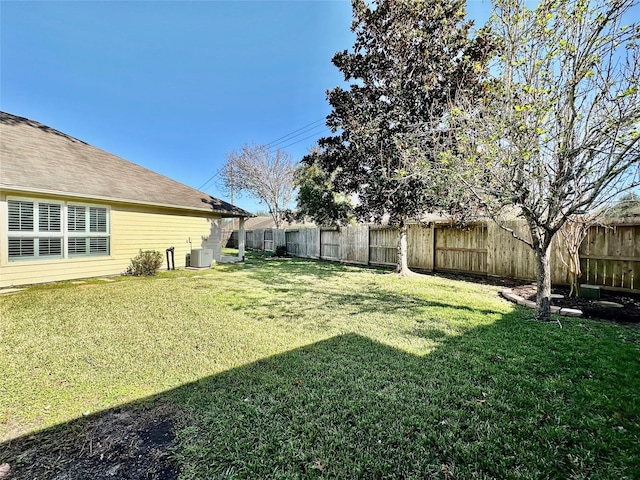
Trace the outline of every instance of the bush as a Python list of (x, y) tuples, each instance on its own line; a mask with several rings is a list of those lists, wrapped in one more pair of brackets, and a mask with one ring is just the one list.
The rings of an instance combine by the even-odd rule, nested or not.
[(154, 250), (148, 250), (144, 251), (140, 250), (138, 255), (131, 259), (131, 263), (125, 273), (136, 276), (151, 276), (155, 274), (163, 264), (163, 258), (162, 253)]
[(280, 245), (281, 246), (277, 246), (275, 250), (275, 256), (280, 257), (285, 257), (287, 254), (286, 246)]

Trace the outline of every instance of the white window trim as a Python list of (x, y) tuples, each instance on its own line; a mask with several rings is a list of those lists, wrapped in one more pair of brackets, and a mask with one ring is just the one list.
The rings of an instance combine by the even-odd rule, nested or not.
[[(4, 228), (6, 243), (6, 259), (9, 263), (35, 261), (50, 261), (72, 259), (97, 259), (111, 257), (111, 210), (109, 206), (82, 202), (54, 200), (36, 197), (7, 196), (5, 200), (7, 207)], [(8, 206), (10, 201), (30, 202), (34, 204), (33, 220), (33, 231), (9, 231), (9, 212)], [(68, 255), (68, 238), (97, 238), (107, 238), (107, 253), (103, 254), (89, 253)], [(56, 204), (61, 206), (61, 232), (39, 231), (39, 204)], [(34, 256), (28, 257), (9, 257), (9, 238), (34, 238)], [(86, 227), (85, 232), (68, 232), (68, 209), (69, 205), (87, 208)], [(40, 238), (62, 238), (62, 255), (38, 256), (38, 242)], [(106, 232), (90, 232), (90, 217), (89, 208), (98, 208), (106, 210)]]
[[(64, 250), (65, 254), (65, 258), (89, 258), (110, 256), (111, 252), (111, 231), (110, 210), (109, 206), (103, 205), (99, 205), (81, 202), (70, 201), (65, 203), (64, 209), (65, 215), (65, 221), (64, 225), (65, 235)], [(108, 253), (104, 254), (86, 253), (74, 254), (68, 254), (68, 238), (104, 238), (107, 237), (107, 247)], [(85, 232), (72, 231), (68, 231), (68, 206), (81, 207), (85, 207), (87, 213), (85, 219)], [(100, 208), (106, 210), (106, 232), (90, 232), (90, 215), (89, 208)]]

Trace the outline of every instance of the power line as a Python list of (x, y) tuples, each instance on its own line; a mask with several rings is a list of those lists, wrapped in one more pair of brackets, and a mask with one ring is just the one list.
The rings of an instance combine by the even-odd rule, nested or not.
[[(317, 120), (295, 130), (270, 142), (264, 146), (269, 147), (278, 142), (282, 140), (287, 141), (286, 139), (294, 134), (311, 126), (325, 121), (324, 117), (321, 119)], [(314, 126), (311, 130), (318, 127)], [(297, 136), (299, 135), (294, 135)]]
[(308, 136), (296, 141), (275, 149), (271, 148), (270, 153), (271, 153), (276, 150), (280, 149), (284, 149), (290, 146), (294, 145), (303, 141), (311, 138), (316, 137), (327, 131), (331, 131), (331, 128), (326, 128), (323, 130)]
[(206, 181), (199, 187), (198, 186), (198, 190), (202, 190), (205, 186), (209, 184), (209, 182), (219, 175), (222, 171), (223, 167), (222, 167), (217, 171)]
[(271, 151), (276, 147), (284, 143), (288, 143), (295, 138), (299, 137), (299, 136), (308, 134), (319, 128), (323, 129), (313, 134), (317, 134), (327, 130), (327, 127), (323, 125), (318, 125), (312, 128), (304, 130), (301, 132), (286, 139), (276, 143), (267, 146)]
[[(324, 117), (315, 121), (305, 125), (264, 145), (269, 149), (269, 153), (275, 152), (277, 146), (290, 141), (299, 136), (303, 135), (323, 126), (321, 123), (326, 121)], [(319, 135), (330, 130), (330, 128), (326, 128), (317, 132), (279, 148), (283, 149)], [(204, 188), (221, 173), (224, 167), (224, 166), (218, 170), (197, 189), (201, 190)]]

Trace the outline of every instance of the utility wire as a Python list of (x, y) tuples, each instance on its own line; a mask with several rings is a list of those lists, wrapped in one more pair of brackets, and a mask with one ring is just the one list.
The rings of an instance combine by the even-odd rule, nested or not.
[(311, 126), (325, 121), (324, 117), (321, 119), (317, 120), (306, 125), (285, 135), (274, 140), (270, 142), (264, 146), (269, 147), (278, 142), (282, 140), (287, 141), (286, 139), (294, 134)]
[[(305, 125), (264, 145), (269, 149), (269, 153), (273, 153), (273, 151), (277, 150), (277, 146), (287, 142), (323, 126), (321, 123), (326, 121), (324, 117), (315, 121)], [(279, 148), (283, 149), (301, 142), (308, 139), (319, 135), (331, 129), (330, 128), (326, 128), (322, 130)], [(204, 188), (221, 173), (224, 167), (222, 167), (217, 171), (198, 188), (198, 190), (202, 190)]]
[(218, 176), (222, 171), (223, 167), (222, 167), (217, 171), (206, 181), (199, 187), (198, 186), (198, 190), (202, 190), (205, 186), (209, 184), (209, 182)]
[(284, 140), (271, 144), (266, 147), (272, 150), (279, 145), (286, 143), (290, 143), (294, 139), (302, 135), (308, 134), (320, 128), (321, 130), (313, 134), (317, 134), (326, 130), (327, 130), (327, 127), (323, 125), (318, 125), (314, 127), (303, 131)]
[(331, 128), (326, 128), (323, 130), (318, 132), (298, 140), (294, 142), (288, 144), (281, 147), (273, 148), (269, 152), (272, 153), (276, 150), (280, 149), (284, 149), (290, 146), (294, 145), (303, 141), (311, 138), (316, 137), (327, 131), (331, 131)]

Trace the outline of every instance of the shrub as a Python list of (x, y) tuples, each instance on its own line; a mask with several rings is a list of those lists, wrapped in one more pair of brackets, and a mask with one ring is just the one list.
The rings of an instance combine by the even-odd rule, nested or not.
[(144, 251), (140, 250), (138, 255), (131, 259), (131, 263), (125, 273), (136, 276), (151, 276), (155, 274), (163, 264), (163, 257), (161, 252), (153, 250), (148, 250)]
[(286, 246), (282, 245), (278, 246), (277, 246), (275, 250), (275, 256), (280, 257), (285, 257), (287, 254)]

